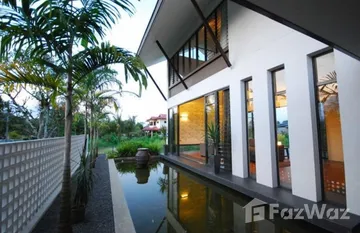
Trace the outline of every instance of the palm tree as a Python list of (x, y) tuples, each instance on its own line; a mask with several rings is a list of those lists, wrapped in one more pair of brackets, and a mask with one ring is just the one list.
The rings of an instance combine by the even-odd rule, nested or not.
[[(74, 83), (78, 83), (85, 77), (97, 69), (110, 64), (120, 63), (124, 65), (126, 82), (131, 75), (134, 80), (139, 82), (139, 86), (146, 85), (146, 77), (143, 63), (133, 54), (121, 48), (105, 43), (98, 45), (98, 40), (105, 37), (105, 29), (109, 29), (121, 15), (121, 9), (130, 14), (133, 14), (133, 5), (127, 0), (83, 0), (79, 1), (73, 0), (23, 0), (19, 1), (13, 0), (1, 0), (0, 23), (1, 42), (0, 54), (3, 59), (9, 52), (14, 50), (17, 58), (23, 49), (29, 50), (32, 58), (37, 62), (51, 68), (58, 76), (66, 78), (66, 84), (65, 133), (65, 145), (63, 179), (62, 184), (59, 228), (59, 232), (72, 232), (71, 223), (71, 176), (70, 159), (71, 151), (72, 103)], [(52, 57), (55, 61), (49, 61), (47, 57)], [(43, 84), (37, 80), (34, 84)], [(23, 70), (19, 69), (19, 75)]]

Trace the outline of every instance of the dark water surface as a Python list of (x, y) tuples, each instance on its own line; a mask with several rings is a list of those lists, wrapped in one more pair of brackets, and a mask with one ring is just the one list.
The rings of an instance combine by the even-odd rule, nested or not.
[(272, 220), (265, 220), (249, 223), (245, 223), (245, 210), (242, 208), (252, 199), (246, 196), (215, 183), (185, 171), (175, 166), (168, 166), (160, 162), (155, 162), (146, 169), (136, 169), (135, 163), (120, 163), (116, 165), (118, 169), (127, 202), (137, 233), (180, 233), (184, 232), (193, 233), (269, 233), (323, 233), (324, 231), (312, 225), (300, 220), (296, 221), (292, 220), (284, 220), (278, 217)]

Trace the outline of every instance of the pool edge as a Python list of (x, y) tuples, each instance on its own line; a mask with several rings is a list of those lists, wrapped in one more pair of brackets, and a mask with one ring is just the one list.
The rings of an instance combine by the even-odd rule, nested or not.
[(123, 185), (122, 187), (121, 181), (118, 175), (118, 172), (115, 165), (115, 161), (112, 159), (108, 160), (110, 180), (111, 192), (113, 208), (114, 222), (115, 233), (136, 233), (136, 231), (132, 219), (123, 190)]

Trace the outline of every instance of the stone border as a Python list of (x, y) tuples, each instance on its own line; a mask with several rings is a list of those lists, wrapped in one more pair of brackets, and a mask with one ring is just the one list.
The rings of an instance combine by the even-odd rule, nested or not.
[(110, 181), (113, 209), (114, 221), (115, 233), (136, 233), (134, 225), (128, 208), (120, 178), (113, 159), (109, 160), (108, 159), (109, 169)]

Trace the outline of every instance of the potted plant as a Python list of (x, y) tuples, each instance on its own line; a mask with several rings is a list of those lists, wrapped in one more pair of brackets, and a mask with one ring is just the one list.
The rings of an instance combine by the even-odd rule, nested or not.
[(166, 140), (167, 128), (166, 126), (162, 126), (160, 129), (160, 131), (163, 137), (164, 141), (164, 155), (167, 155), (169, 151), (169, 146), (170, 145), (166, 144)]
[(92, 190), (93, 183), (92, 174), (92, 170), (90, 166), (91, 161), (90, 156), (85, 156), (86, 153), (83, 153), (81, 157), (80, 163), (79, 167), (74, 174), (75, 184), (76, 189), (74, 195), (72, 210), (72, 221), (74, 224), (83, 221), (85, 217), (85, 209), (87, 205), (89, 196)]
[(210, 123), (207, 128), (206, 135), (206, 137), (208, 141), (212, 148), (212, 152), (210, 155), (210, 160), (212, 160), (214, 165), (214, 170), (215, 174), (218, 174), (220, 171), (220, 157), (218, 154), (218, 146), (219, 134), (219, 130), (217, 126), (213, 123)]

